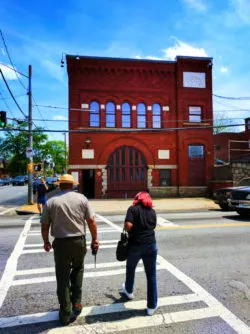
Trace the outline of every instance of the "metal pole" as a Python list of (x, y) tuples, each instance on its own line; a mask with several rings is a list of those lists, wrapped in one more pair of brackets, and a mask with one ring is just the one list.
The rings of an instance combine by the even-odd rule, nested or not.
[[(28, 158), (29, 162), (29, 163), (33, 164), (33, 143), (32, 124), (32, 90), (31, 83), (32, 71), (32, 67), (33, 66), (29, 65), (29, 72), (28, 79), (29, 83), (28, 88), (28, 127), (29, 132), (28, 133), (28, 140), (30, 149), (32, 153), (30, 157)], [(33, 173), (32, 171), (28, 171), (28, 204), (33, 204), (33, 194), (32, 179)]]

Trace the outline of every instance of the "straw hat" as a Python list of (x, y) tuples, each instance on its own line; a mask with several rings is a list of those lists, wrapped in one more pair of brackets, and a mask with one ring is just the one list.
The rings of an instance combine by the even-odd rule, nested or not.
[(60, 175), (59, 181), (55, 182), (54, 183), (54, 184), (59, 185), (62, 183), (67, 183), (65, 184), (69, 183), (74, 185), (78, 185), (79, 183), (75, 181), (74, 180), (73, 176), (70, 174), (65, 174), (61, 176)]

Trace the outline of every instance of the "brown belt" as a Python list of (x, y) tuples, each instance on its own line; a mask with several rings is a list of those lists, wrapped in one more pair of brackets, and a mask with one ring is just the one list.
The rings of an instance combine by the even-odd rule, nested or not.
[(75, 236), (69, 237), (59, 238), (55, 238), (55, 240), (72, 240), (85, 239), (85, 235), (80, 235), (82, 236)]

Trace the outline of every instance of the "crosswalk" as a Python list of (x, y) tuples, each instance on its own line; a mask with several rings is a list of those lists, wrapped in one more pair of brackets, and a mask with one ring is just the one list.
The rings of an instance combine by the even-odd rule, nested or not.
[[(134, 301), (126, 301), (118, 293), (125, 276), (125, 262), (116, 262), (115, 257), (115, 249), (123, 225), (115, 223), (97, 213), (98, 234), (101, 243), (96, 268), (90, 253), (86, 258), (84, 278), (84, 307), (78, 319), (66, 328), (58, 327), (58, 317), (55, 280), (55, 272), (52, 252), (48, 254), (43, 251), (40, 232), (37, 219), (32, 217), (26, 221), (24, 228), (8, 261), (0, 283), (0, 328), (12, 328), (18, 326), (22, 327), (27, 334), (29, 326), (46, 324), (52, 321), (56, 324), (45, 331), (52, 334), (61, 333), (115, 333), (122, 332), (135, 333), (140, 330), (154, 327), (156, 334), (158, 329), (162, 331), (163, 326), (190, 323), (208, 319), (215, 322), (219, 319), (224, 322), (227, 327), (228, 333), (249, 333), (249, 327), (202, 287), (159, 254), (157, 258), (157, 271), (159, 288), (158, 311), (151, 317), (145, 316), (143, 312), (146, 307), (146, 283), (143, 265), (141, 260), (137, 267), (135, 293), (136, 297)], [(23, 300), (28, 290), (41, 297), (40, 306), (32, 312), (27, 312), (25, 305), (13, 316), (3, 316), (4, 310), (8, 305), (8, 299), (14, 296), (18, 300)], [(157, 222), (160, 227), (173, 223), (163, 218), (159, 217)], [(50, 293), (53, 305), (43, 304), (45, 294)], [(178, 293), (174, 294), (167, 291), (170, 285), (178, 285)], [(93, 293), (98, 289), (98, 303), (93, 303)], [(197, 333), (202, 333), (196, 326)], [(88, 247), (91, 241), (87, 238)]]

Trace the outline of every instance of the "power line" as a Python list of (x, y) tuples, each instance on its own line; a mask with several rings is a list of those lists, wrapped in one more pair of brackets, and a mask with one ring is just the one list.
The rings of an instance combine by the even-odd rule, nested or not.
[(250, 100), (250, 97), (230, 97), (222, 96), (214, 94), (211, 94), (214, 96), (221, 99), (234, 100)]
[(3, 74), (1, 69), (0, 68), (0, 73), (2, 77), (9, 92), (11, 96), (18, 108), (21, 112), (25, 118), (27, 117), (24, 113), (19, 105), (16, 100), (6, 80)]
[(45, 123), (45, 120), (44, 120), (40, 110), (38, 106), (34, 97), (32, 95), (32, 98), (39, 113), (41, 117), (43, 122), (44, 122), (45, 127), (47, 127)]
[[(3, 100), (3, 101), (5, 104), (8, 110), (12, 115), (14, 118), (14, 116), (6, 100), (4, 99), (0, 99), (2, 100)], [(0, 96), (3, 96), (1, 90), (0, 92)]]
[[(12, 98), (10, 97), (4, 97), (2, 93), (1, 96), (2, 94), (2, 98), (0, 98), (0, 100), (8, 100)], [(15, 95), (15, 98), (24, 97), (22, 96), (27, 96), (27, 94), (21, 94), (19, 95)]]
[[(206, 129), (221, 128), (221, 126), (222, 125), (218, 126), (208, 125), (210, 126), (204, 126), (194, 127), (196, 126), (173, 128), (141, 128), (118, 128), (120, 129), (114, 128), (97, 128), (93, 129), (87, 128), (89, 129), (67, 130), (62, 130), (64, 129), (58, 130), (50, 130), (38, 129), (32, 131), (34, 132), (55, 132), (82, 133), (92, 133), (96, 132), (101, 133), (101, 132), (105, 133), (109, 132), (113, 133), (115, 132), (119, 133), (124, 132), (166, 132), (184, 130), (197, 130)], [(0, 128), (0, 131), (15, 131), (28, 132), (28, 130), (27, 129), (5, 128)], [(227, 125), (227, 127), (234, 127), (245, 126), (245, 124), (229, 124), (231, 125)]]
[[(34, 121), (38, 121), (55, 122), (64, 122), (77, 123), (82, 122), (78, 120), (58, 119), (36, 119), (35, 117)], [(209, 122), (214, 121), (214, 122), (219, 121), (224, 121), (239, 120), (243, 120), (246, 118), (242, 117), (240, 118), (234, 118), (226, 119), (228, 118), (222, 119), (224, 118), (220, 119), (216, 120), (217, 119), (204, 119), (201, 121), (205, 122)], [(168, 123), (175, 122), (173, 123), (180, 122), (189, 122), (189, 120), (185, 119), (187, 120), (167, 120)], [(99, 123), (101, 124), (106, 124), (106, 121), (102, 122)], [(150, 121), (146, 121), (147, 124)], [(16, 118), (12, 119), (15, 120)], [(10, 119), (12, 118), (7, 118)]]
[(16, 71), (13, 63), (8, 50), (7, 45), (4, 38), (2, 31), (0, 29), (0, 32), (4, 46), (9, 59), (10, 63), (12, 66), (18, 80), (24, 89), (27, 91), (27, 89), (22, 82), (17, 73), (17, 71)]

